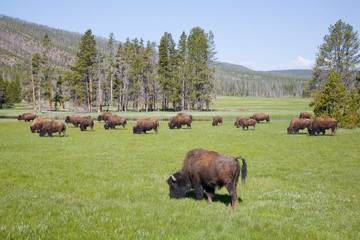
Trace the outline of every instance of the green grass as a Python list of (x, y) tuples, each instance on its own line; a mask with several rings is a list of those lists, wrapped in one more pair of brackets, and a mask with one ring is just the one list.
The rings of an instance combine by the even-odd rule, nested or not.
[[(297, 135), (287, 135), (288, 120), (257, 124), (255, 132), (235, 128), (232, 121), (225, 122), (223, 126), (212, 127), (210, 122), (194, 121), (192, 129), (169, 130), (166, 122), (161, 122), (159, 134), (150, 133), (138, 135), (132, 134), (133, 121), (129, 122), (125, 130), (120, 129), (104, 131), (102, 123), (95, 122), (95, 131), (82, 131), (68, 124), (66, 137), (40, 138), (37, 133), (31, 134), (29, 128), (31, 124), (3, 118), (0, 122), (0, 239), (7, 239), (135, 239), (175, 239), (360, 239), (360, 233), (360, 161), (360, 129), (351, 130), (339, 129), (335, 137), (329, 136), (329, 131), (325, 136), (311, 137), (304, 133)], [(184, 199), (169, 199), (166, 181), (170, 174), (180, 169), (187, 151), (199, 147), (205, 148), (234, 156), (242, 156), (248, 160), (248, 176), (246, 186), (238, 185), (238, 195), (244, 201), (238, 202), (236, 212), (226, 206), (229, 197), (225, 188), (216, 191), (215, 201), (211, 205), (204, 199), (197, 203), (191, 195)]]

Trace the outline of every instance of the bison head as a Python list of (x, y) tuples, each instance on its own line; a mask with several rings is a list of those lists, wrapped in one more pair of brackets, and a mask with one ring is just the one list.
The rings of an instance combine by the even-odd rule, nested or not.
[(19, 122), (21, 119), (21, 115), (19, 115), (18, 118)]
[(30, 129), (32, 133), (34, 133), (36, 129), (35, 130), (35, 126), (30, 126)]
[(136, 134), (140, 134), (141, 132), (139, 127), (135, 126), (133, 128), (133, 133)]
[(104, 125), (104, 129), (107, 130), (109, 129), (109, 124), (107, 123)]
[(65, 123), (69, 123), (70, 121), (70, 117), (68, 115), (65, 119)]
[(168, 124), (168, 125), (170, 129), (174, 129), (175, 128), (175, 124), (170, 121)]
[(168, 178), (167, 182), (169, 186), (169, 194), (171, 198), (185, 198), (187, 191), (192, 187), (188, 185), (186, 179), (181, 172), (176, 172), (174, 175), (170, 174), (172, 175)]

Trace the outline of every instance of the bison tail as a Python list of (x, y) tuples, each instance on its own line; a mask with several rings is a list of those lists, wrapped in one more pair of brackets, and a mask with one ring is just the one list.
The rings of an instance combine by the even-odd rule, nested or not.
[(247, 167), (246, 160), (240, 156), (236, 158), (236, 160), (239, 159), (243, 160), (242, 161), (241, 174), (241, 178), (242, 184), (245, 184), (247, 175)]

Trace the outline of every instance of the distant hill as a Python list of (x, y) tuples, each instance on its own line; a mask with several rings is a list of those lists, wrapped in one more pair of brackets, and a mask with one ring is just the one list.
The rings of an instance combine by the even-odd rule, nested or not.
[[(0, 70), (5, 78), (13, 79), (15, 74), (22, 76), (24, 70), (29, 68), (28, 66), (30, 58), (36, 53), (41, 53), (42, 47), (41, 41), (46, 33), (51, 38), (51, 46), (49, 58), (52, 66), (61, 72), (68, 71), (70, 66), (75, 64), (76, 59), (76, 55), (82, 34), (53, 28), (28, 22), (0, 14)], [(254, 71), (241, 65), (219, 62), (216, 68), (214, 87), (217, 95), (226, 95), (266, 97), (278, 97), (289, 96), (302, 97), (307, 82), (311, 77), (311, 70), (291, 70), (269, 71)], [(96, 37), (97, 49), (102, 53), (105, 51), (108, 39), (100, 37)]]

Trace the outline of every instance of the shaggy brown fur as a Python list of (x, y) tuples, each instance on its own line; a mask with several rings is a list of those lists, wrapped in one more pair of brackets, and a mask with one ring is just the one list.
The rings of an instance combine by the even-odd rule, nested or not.
[(304, 118), (311, 119), (311, 113), (309, 112), (301, 112), (299, 116), (299, 118)]
[(207, 196), (209, 203), (212, 203), (212, 199), (214, 195), (215, 189), (217, 187), (221, 188), (222, 186), (226, 187), (231, 197), (230, 204), (233, 209), (236, 210), (237, 193), (236, 189), (238, 180), (240, 173), (240, 164), (237, 159), (242, 159), (242, 167), (241, 169), (242, 181), (245, 182), (247, 171), (245, 159), (238, 157), (232, 157), (228, 155), (215, 152), (203, 149), (194, 149), (186, 153), (184, 164), (181, 171), (176, 173), (168, 178), (167, 182), (169, 186), (170, 193), (170, 197), (175, 198), (183, 198), (190, 189), (194, 189), (197, 201), (198, 200), (202, 199), (204, 190)]
[(36, 118), (35, 118), (31, 126), (30, 127), (32, 133), (36, 132), (35, 131), (39, 132), (45, 122), (49, 122), (53, 120), (51, 119), (46, 118), (38, 117)]
[(114, 114), (107, 112), (103, 112), (102, 114), (98, 116), (98, 121), (101, 121), (102, 120), (106, 122), (107, 121), (109, 117), (114, 116), (116, 116), (116, 114)]
[(269, 114), (263, 113), (255, 113), (249, 118), (254, 119), (255, 119), (258, 124), (261, 121), (267, 120), (265, 121), (270, 122), (270, 119)]
[(221, 116), (214, 116), (213, 119), (212, 126), (218, 126), (216, 125), (221, 124), (222, 125), (223, 124), (223, 120)]
[(76, 127), (78, 127), (80, 119), (81, 118), (85, 116), (79, 115), (70, 115), (72, 116), (67, 116), (65, 119), (65, 123), (71, 123)]
[(66, 127), (64, 123), (53, 121), (49, 121), (51, 122), (45, 122), (39, 132), (39, 136), (43, 137), (47, 133), (49, 137), (52, 137), (52, 133), (58, 132), (59, 137), (61, 137), (61, 131), (63, 134), (65, 138), (66, 132)]
[(244, 127), (242, 128), (245, 129), (245, 126), (248, 130), (250, 125), (251, 126), (254, 128), (251, 130), (255, 130), (256, 120), (252, 119), (248, 119), (244, 118), (240, 120), (239, 125), (240, 126)]
[(311, 131), (309, 131), (309, 135), (319, 135), (320, 132), (322, 132), (324, 136), (325, 134), (325, 130), (327, 129), (331, 129), (331, 135), (335, 135), (338, 122), (336, 119), (332, 118), (317, 117), (312, 123)]
[(110, 116), (107, 120), (106, 125), (105, 123), (104, 127), (106, 130), (110, 128), (114, 130), (116, 125), (121, 125), (123, 128), (124, 129), (127, 123), (127, 121), (125, 117), (115, 116)]
[(83, 117), (78, 119), (78, 123), (80, 124), (80, 130), (82, 131), (86, 131), (86, 129), (88, 126), (92, 129), (90, 130), (93, 131), (94, 123), (93, 119), (88, 117)]
[(246, 117), (242, 116), (238, 116), (236, 119), (235, 123), (234, 124), (238, 129), (240, 125), (240, 121)]
[(287, 129), (287, 133), (290, 134), (294, 134), (292, 133), (298, 134), (300, 129), (301, 130), (302, 130), (306, 128), (308, 129), (308, 133), (311, 129), (312, 122), (311, 119), (301, 118), (293, 118), (290, 122), (290, 124), (288, 128)]
[(28, 121), (34, 120), (36, 117), (36, 115), (31, 113), (25, 113), (23, 114), (18, 116), (18, 120), (21, 121), (19, 120), (24, 120), (25, 122)]
[(138, 119), (135, 126), (133, 128), (133, 133), (136, 134), (146, 133), (146, 131), (150, 131), (150, 130), (154, 129), (155, 133), (158, 134), (158, 129), (159, 125), (158, 120), (157, 118), (152, 118), (150, 119)]
[(168, 125), (170, 129), (174, 129), (175, 127), (179, 129), (183, 125), (187, 125), (188, 128), (191, 128), (192, 118), (192, 116), (188, 114), (183, 113), (179, 113), (175, 116), (171, 117), (169, 122)]

